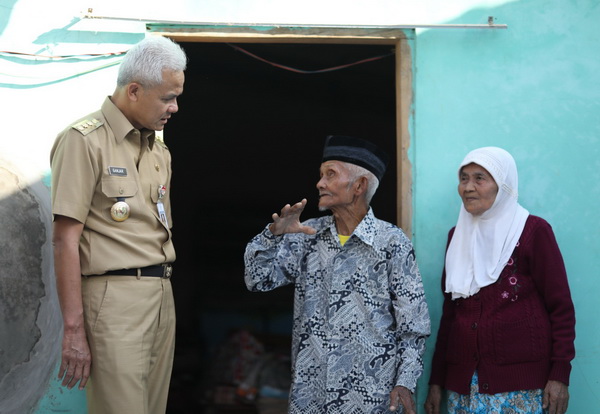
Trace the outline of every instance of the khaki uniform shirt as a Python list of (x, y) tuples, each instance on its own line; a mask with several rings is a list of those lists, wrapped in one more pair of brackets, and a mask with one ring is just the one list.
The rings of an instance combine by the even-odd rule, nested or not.
[[(170, 200), (171, 154), (163, 143), (156, 140), (154, 131), (136, 129), (107, 96), (101, 109), (61, 132), (58, 136), (51, 151), (52, 181), (52, 215), (62, 215), (75, 219), (84, 224), (80, 245), (81, 271), (83, 275), (101, 274), (109, 270), (150, 266), (175, 261), (175, 253), (170, 228), (172, 224)], [(121, 196), (130, 207), (130, 217), (121, 223), (112, 219), (110, 209)], [(166, 186), (166, 193), (162, 199), (167, 217), (167, 226), (160, 220), (157, 205), (159, 198), (159, 186)]]

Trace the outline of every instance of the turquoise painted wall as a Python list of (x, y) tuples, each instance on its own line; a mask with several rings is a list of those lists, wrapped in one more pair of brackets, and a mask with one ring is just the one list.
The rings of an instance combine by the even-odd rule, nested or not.
[[(472, 10), (450, 22), (480, 21), (487, 16), (495, 16), (498, 23), (508, 23), (508, 30), (461, 31), (431, 30), (420, 34), (417, 39), (416, 60), (414, 135), (412, 151), (414, 158), (414, 238), (433, 318), (434, 330), (438, 328), (442, 299), (439, 284), (448, 229), (455, 224), (460, 204), (457, 189), (457, 166), (469, 150), (486, 145), (502, 146), (514, 155), (519, 169), (521, 204), (533, 214), (543, 217), (552, 225), (565, 260), (577, 314), (576, 358), (572, 365), (570, 413), (593, 413), (600, 407), (600, 336), (597, 295), (600, 290), (600, 220), (598, 216), (600, 196), (600, 58), (597, 45), (598, 35), (595, 22), (600, 18), (599, 1), (530, 0), (511, 3), (497, 7)], [(428, 362), (433, 350), (434, 338), (429, 339)]]
[[(285, 8), (285, 1), (263, 0), (259, 9), (254, 0), (222, 1), (206, 1), (191, 10), (172, 8), (162, 18), (222, 22), (282, 22), (316, 24), (486, 23), (489, 15), (509, 27), (505, 30), (439, 29), (417, 30), (414, 44), (414, 111), (410, 157), (413, 164), (414, 240), (430, 306), (435, 331), (442, 307), (439, 283), (447, 231), (455, 223), (460, 203), (456, 190), (456, 167), (468, 150), (485, 145), (501, 145), (513, 154), (519, 167), (521, 203), (534, 214), (542, 216), (552, 224), (565, 259), (577, 312), (577, 354), (572, 373), (570, 413), (590, 413), (600, 405), (600, 333), (595, 296), (600, 289), (600, 222), (597, 215), (600, 198), (600, 58), (597, 49), (596, 22), (600, 21), (600, 8), (598, 0), (459, 0), (455, 2), (394, 0), (355, 2), (349, 5), (346, 1), (314, 2), (320, 13), (300, 17)], [(117, 57), (83, 58), (52, 60), (1, 54), (0, 59), (0, 112), (3, 116), (3, 133), (0, 137), (0, 155), (11, 160), (31, 182), (44, 180), (48, 169), (48, 152), (56, 132), (77, 116), (94, 110), (115, 85)], [(44, 2), (33, 0), (0, 0), (0, 50), (49, 55), (80, 55), (125, 50), (144, 35), (144, 24), (113, 22), (81, 22), (76, 18), (81, 8), (79, 0)], [(37, 414), (59, 412), (86, 413), (84, 393), (64, 390), (51, 378), (45, 398), (31, 411)], [(163, 8), (137, 2), (139, 10), (159, 16)], [(427, 371), (420, 383), (418, 406), (422, 406), (426, 391)], [(429, 363), (435, 337), (430, 338), (426, 362)], [(136, 9), (135, 0), (127, 8)]]

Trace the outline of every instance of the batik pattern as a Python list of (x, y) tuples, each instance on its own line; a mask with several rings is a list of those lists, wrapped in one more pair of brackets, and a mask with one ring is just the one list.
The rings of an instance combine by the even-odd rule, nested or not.
[(316, 235), (294, 234), (275, 236), (267, 228), (248, 244), (245, 255), (245, 279), (248, 289), (255, 291), (268, 291), (290, 283), (295, 285), (294, 322), (292, 348), (293, 379), (289, 413), (316, 414), (388, 413), (389, 394), (394, 386), (401, 385), (414, 391), (417, 380), (423, 371), (422, 357), (425, 347), (425, 340), (430, 332), (430, 322), (420, 274), (411, 242), (398, 227), (375, 218), (371, 209), (344, 246), (340, 245), (333, 218), (329, 216), (309, 220), (303, 223), (316, 229)]
[(448, 399), (448, 413), (455, 414), (543, 414), (542, 404), (543, 400), (543, 390), (539, 389), (507, 392), (495, 394), (487, 394), (479, 393), (478, 375), (476, 370), (473, 376), (470, 387), (470, 394), (466, 395), (462, 395), (449, 390)]

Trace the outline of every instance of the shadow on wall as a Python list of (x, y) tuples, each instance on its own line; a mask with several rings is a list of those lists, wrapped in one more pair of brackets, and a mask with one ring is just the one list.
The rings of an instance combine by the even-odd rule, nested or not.
[(0, 412), (4, 414), (22, 414), (31, 412), (47, 389), (50, 376), (54, 371), (60, 351), (60, 334), (62, 326), (52, 267), (51, 220), (50, 193), (40, 181), (28, 186), (22, 176), (4, 160), (0, 158), (0, 353)]

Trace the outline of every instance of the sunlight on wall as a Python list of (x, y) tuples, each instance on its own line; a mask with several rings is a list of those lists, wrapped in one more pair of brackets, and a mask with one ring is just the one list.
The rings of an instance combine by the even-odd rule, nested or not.
[[(248, 0), (226, 1), (212, 0), (200, 2), (189, 0), (182, 3), (182, 8), (165, 8), (161, 5), (148, 7), (145, 2), (135, 1), (125, 3), (115, 0), (106, 0), (94, 7), (94, 14), (109, 16), (163, 20), (235, 23), (260, 23), (378, 25), (443, 23), (461, 15), (466, 11), (475, 8), (491, 8), (517, 0), (460, 0), (449, 2), (441, 2), (437, 0), (379, 0), (375, 3), (371, 0), (329, 0), (325, 3), (321, 0), (286, 1), (276, 0)], [(483, 21), (463, 23), (487, 23)]]

